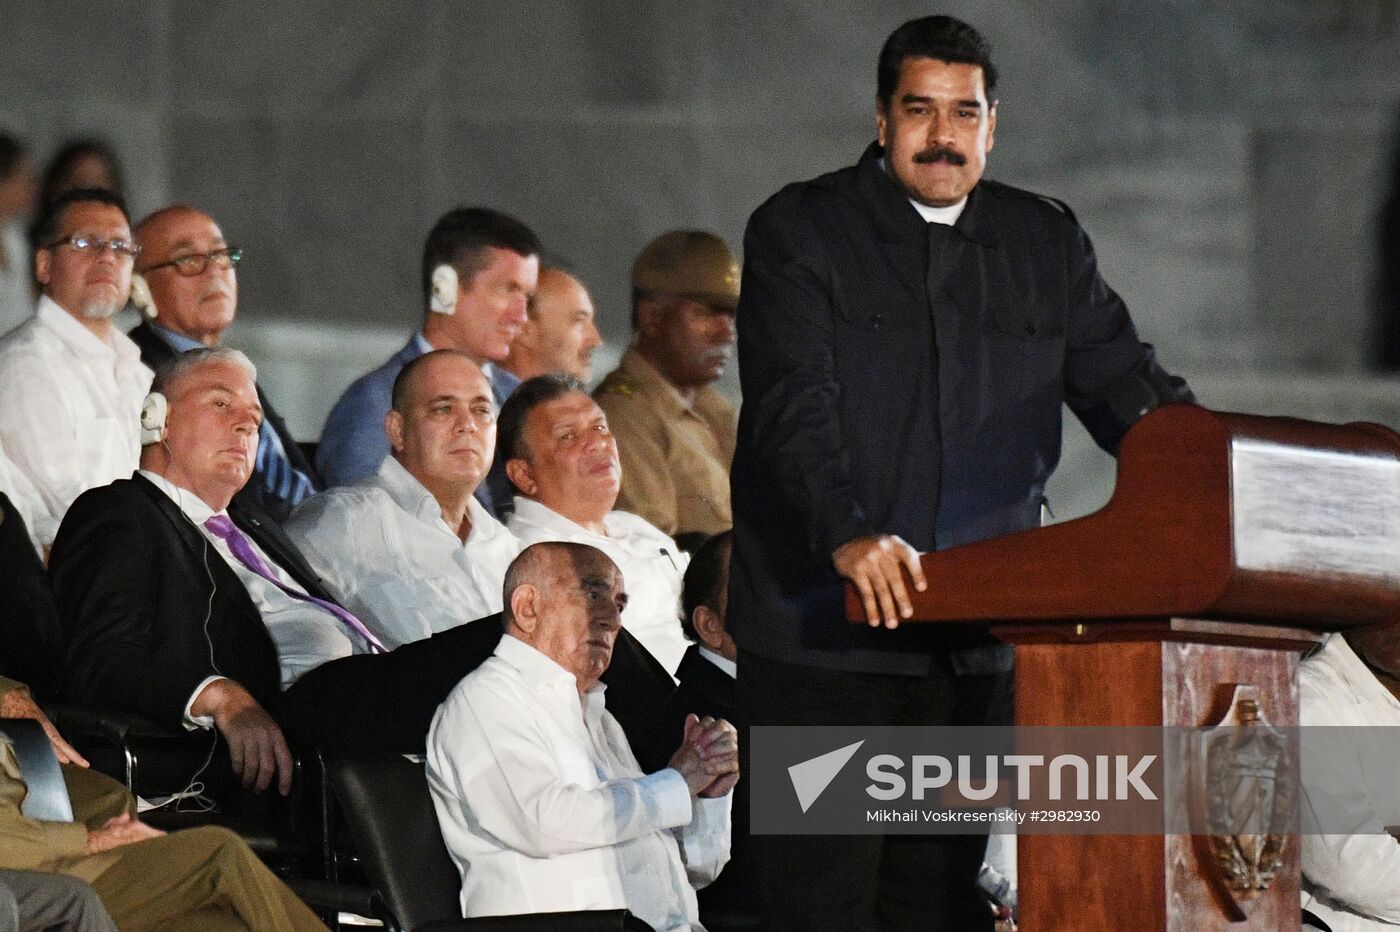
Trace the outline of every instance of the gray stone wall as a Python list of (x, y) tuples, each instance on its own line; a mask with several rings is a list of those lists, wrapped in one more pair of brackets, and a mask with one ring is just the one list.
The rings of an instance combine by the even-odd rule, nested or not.
[[(653, 234), (680, 225), (714, 228), (737, 246), (748, 213), (785, 182), (851, 163), (871, 136), (875, 55), (891, 27), (930, 8), (911, 3), (570, 0), (490, 4), (427, 0), (410, 3), (253, 2), (217, 6), (157, 0), (93, 3), (0, 1), (0, 123), (27, 136), (42, 156), (71, 132), (98, 131), (112, 138), (126, 161), (134, 210), (141, 212), (178, 197), (208, 208), (248, 253), (241, 277), (243, 327), (314, 323), (317, 336), (343, 324), (405, 334), (418, 314), (417, 254), (431, 220), (456, 203), (487, 203), (522, 215), (592, 286), (613, 348), (627, 339), (626, 278), (632, 256)], [(1170, 367), (1207, 374), (1265, 371), (1354, 372), (1362, 368), (1370, 326), (1375, 214), (1391, 183), (1400, 113), (1400, 0), (1143, 0), (1139, 2), (949, 2), (994, 39), (1003, 73), (993, 176), (1067, 199), (1095, 239), (1104, 269)], [(286, 408), (307, 411), (303, 432), (354, 370), (328, 361), (326, 375)]]

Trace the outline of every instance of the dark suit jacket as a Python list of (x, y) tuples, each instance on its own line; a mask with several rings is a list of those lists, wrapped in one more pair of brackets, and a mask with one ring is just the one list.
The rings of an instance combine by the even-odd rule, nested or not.
[[(75, 701), (96, 708), (115, 708), (143, 715), (167, 727), (180, 728), (186, 702), (204, 678), (222, 674), (242, 684), (261, 704), (270, 705), (279, 690), (280, 675), (275, 647), (250, 596), (226, 562), (161, 490), (139, 475), (82, 494), (66, 514), (51, 553), (50, 570), (67, 656), (70, 693)], [(274, 522), (231, 510), (236, 523), (313, 595), (328, 597), (318, 579)]]
[[(855, 166), (783, 189), (755, 212), (748, 224), (738, 326), (739, 369), (744, 398), (732, 475), (735, 533), (728, 622), (742, 649), (779, 661), (860, 672), (926, 675), (936, 654), (960, 645), (946, 626), (905, 626), (894, 633), (844, 621), (842, 583), (831, 563), (832, 552), (855, 537), (896, 533), (921, 552), (942, 549), (1035, 526), (1046, 481), (1060, 458), (1061, 406), (1066, 403), (1110, 452), (1137, 416), (1160, 403), (1192, 397), (1182, 381), (1166, 376), (1137, 335), (1124, 304), (1100, 276), (1090, 241), (1066, 207), (1048, 198), (985, 180), (976, 186), (954, 228), (931, 229), (879, 165), (880, 149), (873, 145)], [(975, 651), (993, 669), (1009, 668), (1009, 654)]]
[[(737, 681), (700, 654), (698, 645), (691, 645), (676, 672), (679, 683), (667, 704), (665, 740), (672, 754), (680, 746), (686, 717), (690, 712), (702, 717), (708, 715), (728, 720), (738, 730), (741, 748), (747, 748), (749, 737), (747, 718), (739, 709)], [(757, 909), (758, 893), (749, 835), (750, 813), (749, 779), (742, 775), (733, 792), (731, 850), (730, 860), (716, 880), (697, 892), (702, 920), (710, 928), (724, 928), (728, 917), (753, 913)], [(669, 755), (647, 770), (651, 771), (666, 765)]]
[(26, 683), (40, 699), (58, 699), (64, 687), (58, 627), (46, 571), (32, 543), (23, 520), (6, 495), (0, 493), (0, 577), (0, 674)]
[[(277, 434), (292, 466), (309, 477), (318, 490), (322, 487), (317, 471), (261, 388), (256, 388), (266, 424)], [(142, 361), (154, 370), (177, 353), (153, 328), (147, 321), (143, 321), (127, 334), (140, 349)], [(256, 471), (253, 477), (239, 494), (243, 498), (253, 498), (256, 505), (264, 509), (273, 517), (280, 521), (289, 514), (291, 506), (268, 489), (264, 476)]]
[[(139, 475), (80, 495), (65, 517), (51, 553), (51, 571), (67, 657), (72, 699), (95, 708), (116, 708), (140, 714), (168, 727), (179, 729), (188, 698), (205, 678), (219, 673), (241, 684), (282, 723), (292, 738), (330, 750), (353, 752), (369, 747), (406, 753), (422, 752), (432, 713), (460, 679), (491, 655), (503, 631), (499, 615), (473, 621), (385, 654), (353, 656), (330, 661), (303, 675), (287, 692), (279, 692), (280, 674), (275, 647), (249, 594), (223, 558), (162, 491)], [(608, 705), (635, 741), (653, 732), (673, 681), (659, 663), (625, 631), (620, 631), (608, 676)], [(245, 503), (236, 503), (228, 510), (237, 525), (313, 596), (335, 600), (277, 524)]]

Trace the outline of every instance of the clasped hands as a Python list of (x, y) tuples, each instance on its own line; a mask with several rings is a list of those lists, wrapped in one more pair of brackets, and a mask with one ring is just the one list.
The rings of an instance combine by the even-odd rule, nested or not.
[(708, 716), (701, 718), (692, 713), (687, 716), (682, 744), (669, 763), (685, 780), (692, 797), (715, 798), (723, 796), (731, 791), (739, 780), (738, 738), (736, 730), (728, 721)]

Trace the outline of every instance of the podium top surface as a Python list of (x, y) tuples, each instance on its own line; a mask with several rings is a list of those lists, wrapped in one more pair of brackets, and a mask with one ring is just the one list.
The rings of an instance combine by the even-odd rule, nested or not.
[[(1377, 424), (1330, 425), (1294, 419), (1219, 413), (1194, 405), (1168, 405), (1148, 414), (1133, 427), (1120, 446), (1116, 490), (1105, 508), (1084, 518), (921, 556), (929, 590), (912, 594), (916, 621), (1059, 621), (1088, 618), (1208, 617), (1334, 627), (1400, 619), (1400, 435)], [(848, 586), (847, 614), (853, 621), (865, 619), (862, 606)]]

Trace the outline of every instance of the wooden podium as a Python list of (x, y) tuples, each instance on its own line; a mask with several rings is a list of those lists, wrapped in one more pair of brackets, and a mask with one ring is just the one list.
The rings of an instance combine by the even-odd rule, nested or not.
[[(1115, 495), (1100, 512), (1081, 519), (921, 556), (929, 591), (913, 594), (916, 622), (979, 622), (1016, 648), (1017, 725), (1203, 726), (1234, 723), (1241, 715), (1283, 727), (1298, 723), (1297, 669), (1300, 655), (1319, 641), (1320, 631), (1400, 619), (1400, 435), (1373, 423), (1335, 426), (1297, 420), (1215, 413), (1197, 406), (1173, 405), (1157, 409), (1134, 426), (1121, 446)], [(1028, 835), (1019, 838), (1020, 928), (1026, 932), (1213, 932), (1217, 930), (1296, 930), (1300, 927), (1298, 838), (1288, 835), (1268, 877), (1228, 861), (1217, 837), (1188, 835), (1096, 836)], [(847, 612), (852, 621), (864, 622), (863, 606), (848, 587)]]

